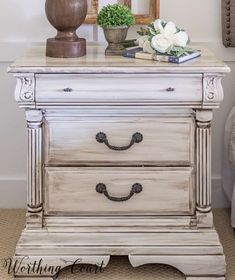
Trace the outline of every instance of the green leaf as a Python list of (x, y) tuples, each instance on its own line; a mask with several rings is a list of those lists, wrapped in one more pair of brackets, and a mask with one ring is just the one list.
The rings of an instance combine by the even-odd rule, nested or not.
[(116, 4), (112, 5), (108, 4), (108, 5), (103, 7), (99, 13), (97, 17), (97, 24), (103, 27), (123, 26), (129, 26), (134, 24), (135, 20), (133, 15), (128, 7), (124, 5)]

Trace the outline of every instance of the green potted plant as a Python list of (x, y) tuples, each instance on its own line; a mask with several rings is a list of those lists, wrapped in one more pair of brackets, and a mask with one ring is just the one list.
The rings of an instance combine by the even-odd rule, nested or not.
[(109, 5), (103, 7), (99, 13), (97, 19), (97, 24), (103, 28), (105, 37), (109, 45), (108, 46), (105, 52), (106, 55), (121, 55), (125, 49), (122, 43), (125, 41), (129, 27), (134, 24), (134, 17), (131, 11), (128, 7), (124, 5), (116, 4)]

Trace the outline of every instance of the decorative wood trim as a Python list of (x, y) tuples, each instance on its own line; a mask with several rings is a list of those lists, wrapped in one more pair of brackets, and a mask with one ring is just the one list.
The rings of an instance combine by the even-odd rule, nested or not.
[(196, 224), (197, 228), (212, 228), (213, 226), (213, 215), (211, 211), (207, 213), (203, 213), (198, 211), (196, 213), (196, 219), (197, 217)]
[(102, 45), (98, 46), (88, 46), (87, 55), (78, 59), (68, 60), (67, 59), (56, 61), (52, 58), (45, 59), (45, 48), (41, 46), (33, 47), (20, 61), (16, 61), (15, 63), (8, 67), (8, 72), (13, 73), (25, 73), (26, 76), (28, 73), (47, 74), (86, 74), (133, 74), (131, 75), (140, 74), (185, 74), (185, 76), (192, 74), (198, 74), (207, 73), (211, 75), (217, 76), (221, 74), (230, 72), (230, 68), (225, 65), (222, 61), (215, 59), (213, 55), (208, 50), (203, 47), (198, 45), (193, 47), (202, 49), (202, 55), (201, 59), (196, 60), (189, 64), (175, 65), (168, 64), (164, 62), (159, 62), (157, 63), (151, 60), (130, 60), (123, 57), (114, 57), (110, 56), (108, 57), (104, 55), (104, 50), (105, 46)]
[[(149, 24), (156, 19), (159, 18), (160, 8), (160, 0), (150, 0), (150, 2), (149, 13), (145, 15), (146, 14), (140, 15), (135, 15), (135, 24), (139, 24), (144, 25)], [(131, 0), (119, 0), (119, 3), (123, 4), (131, 8)]]
[(19, 74), (15, 75), (17, 79), (17, 83), (15, 91), (15, 98), (18, 103), (20, 107), (34, 108), (35, 106), (35, 79), (34, 74), (24, 74), (22, 75)]
[[(186, 276), (186, 280), (188, 276), (199, 277), (195, 279), (202, 279), (201, 276), (209, 275), (215, 277), (224, 277), (225, 273), (225, 257), (222, 255), (200, 256), (179, 256), (175, 255), (167, 256), (150, 255), (146, 256), (142, 255), (130, 255), (129, 260), (133, 267), (138, 267), (145, 264), (156, 263), (163, 263), (172, 266), (176, 268)], [(204, 279), (209, 279), (208, 277)], [(214, 277), (210, 279), (215, 279)]]
[(46, 216), (44, 220), (44, 224), (50, 232), (50, 228), (54, 228), (56, 227), (58, 231), (63, 232), (67, 232), (69, 227), (72, 232), (85, 232), (89, 230), (91, 232), (95, 232), (101, 227), (103, 232), (111, 232), (115, 231), (120, 232), (131, 232), (135, 231), (135, 229), (148, 231), (149, 232), (161, 232), (165, 227), (170, 228), (174, 228), (187, 229), (196, 227), (196, 220), (195, 216), (157, 216), (133, 217), (129, 217), (121, 216), (123, 217), (112, 216), (98, 217), (100, 216), (78, 217), (70, 216)]
[(197, 163), (196, 189), (196, 203), (198, 212), (206, 213), (211, 211), (211, 131), (212, 111), (208, 110), (196, 110), (196, 122), (197, 126), (196, 131), (196, 149), (197, 153), (196, 157)]
[(204, 91), (203, 98), (203, 105), (204, 107), (211, 106), (219, 106), (219, 105), (223, 100), (224, 97), (223, 90), (221, 82), (223, 75), (216, 75), (216, 76), (212, 74), (206, 74), (204, 75), (203, 84), (203, 93)]
[(28, 188), (27, 195), (27, 213), (26, 228), (35, 228), (42, 227), (42, 213), (43, 209), (42, 196), (42, 112), (38, 110), (26, 110), (26, 115), (28, 135), (28, 185), (27, 190)]

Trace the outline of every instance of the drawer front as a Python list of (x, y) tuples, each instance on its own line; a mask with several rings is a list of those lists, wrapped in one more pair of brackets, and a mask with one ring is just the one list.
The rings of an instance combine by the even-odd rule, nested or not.
[(91, 75), (67, 75), (59, 74), (57, 75), (37, 75), (36, 80), (36, 101), (38, 104), (49, 103), (59, 104), (63, 103), (67, 104), (72, 103), (90, 103), (97, 104), (101, 103), (105, 104), (116, 103), (139, 103), (143, 104), (148, 103), (167, 103), (171, 102), (190, 103), (202, 103), (202, 75), (183, 75), (177, 74), (173, 75), (157, 74), (159, 75), (146, 74), (108, 75), (101, 74)]
[(191, 118), (155, 118), (109, 117), (88, 117), (75, 120), (49, 120), (48, 118), (44, 125), (45, 133), (46, 133), (44, 146), (45, 154), (45, 163), (48, 165), (126, 165), (157, 165), (162, 166), (171, 165), (191, 165), (194, 161), (194, 120)]
[(72, 214), (119, 215), (159, 215), (178, 214), (189, 215), (194, 213), (195, 204), (194, 199), (194, 181), (191, 168), (171, 168), (167, 169), (161, 168), (110, 168), (63, 168), (65, 167), (58, 168), (47, 168), (45, 172), (45, 205), (46, 213), (51, 214), (60, 212), (64, 214)]

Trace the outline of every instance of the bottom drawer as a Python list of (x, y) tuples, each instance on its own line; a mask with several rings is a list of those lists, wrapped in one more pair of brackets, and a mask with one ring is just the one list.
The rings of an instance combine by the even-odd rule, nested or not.
[(195, 202), (194, 201), (194, 184), (192, 168), (146, 168), (142, 167), (130, 168), (67, 168), (56, 168), (46, 168), (44, 181), (45, 209), (47, 214), (57, 213), (83, 215), (89, 214), (102, 215), (174, 215), (190, 215), (194, 213)]

